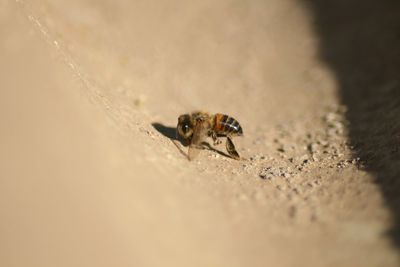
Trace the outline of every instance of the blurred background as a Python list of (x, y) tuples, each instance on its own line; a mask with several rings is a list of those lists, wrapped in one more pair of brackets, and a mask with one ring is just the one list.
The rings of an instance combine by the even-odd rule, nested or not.
[[(394, 0), (376, 1), (259, 0), (245, 2), (233, 0), (209, 1), (174, 1), (8, 0), (0, 2), (0, 176), (0, 262), (2, 266), (366, 266), (398, 266), (400, 238), (400, 79), (400, 3)], [(228, 114), (241, 122), (245, 137), (234, 139), (238, 151), (246, 159), (237, 162), (211, 150), (204, 150), (194, 162), (188, 162), (184, 155), (186, 148), (172, 138), (178, 115), (196, 110)], [(224, 153), (224, 144), (215, 148)]]

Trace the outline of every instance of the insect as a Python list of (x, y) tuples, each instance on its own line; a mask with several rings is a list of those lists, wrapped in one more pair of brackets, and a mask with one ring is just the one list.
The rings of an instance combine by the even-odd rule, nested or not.
[(200, 149), (202, 148), (202, 144), (207, 137), (211, 137), (214, 141), (214, 145), (220, 144), (222, 142), (218, 137), (226, 137), (226, 150), (232, 158), (239, 160), (240, 157), (232, 141), (232, 136), (240, 136), (244, 134), (242, 128), (237, 120), (227, 115), (216, 113), (218, 114), (211, 115), (205, 112), (192, 112), (194, 113), (179, 115), (176, 132), (177, 136), (180, 135), (185, 141), (189, 143), (188, 155), (189, 161), (196, 157)]

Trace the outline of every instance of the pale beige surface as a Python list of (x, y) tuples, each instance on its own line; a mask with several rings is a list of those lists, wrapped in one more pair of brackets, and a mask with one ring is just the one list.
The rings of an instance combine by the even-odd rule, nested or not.
[[(390, 226), (392, 216), (370, 174), (358, 169), (346, 143), (346, 124), (337, 94), (337, 82), (327, 66), (318, 59), (318, 41), (313, 31), (309, 12), (294, 0), (250, 1), (90, 1), (35, 1), (2, 1), (0, 5), (0, 122), (0, 266), (398, 266), (398, 254), (385, 233)], [(170, 140), (151, 125), (156, 122), (174, 128), (178, 115), (195, 109), (227, 113), (238, 119), (244, 128), (245, 137), (235, 141), (239, 151), (248, 161), (233, 161), (210, 151), (203, 151), (196, 161), (188, 162)]]

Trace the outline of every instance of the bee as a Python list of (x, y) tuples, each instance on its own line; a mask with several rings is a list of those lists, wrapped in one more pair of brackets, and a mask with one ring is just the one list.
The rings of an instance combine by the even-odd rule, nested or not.
[(227, 115), (216, 113), (218, 114), (211, 115), (205, 112), (192, 112), (194, 113), (179, 115), (176, 131), (177, 137), (180, 136), (189, 144), (188, 155), (189, 161), (196, 157), (199, 151), (202, 147), (202, 144), (207, 137), (212, 137), (215, 146), (222, 142), (218, 137), (226, 137), (226, 149), (229, 155), (234, 159), (240, 160), (240, 157), (232, 141), (232, 136), (243, 136), (243, 131), (241, 126), (237, 120)]

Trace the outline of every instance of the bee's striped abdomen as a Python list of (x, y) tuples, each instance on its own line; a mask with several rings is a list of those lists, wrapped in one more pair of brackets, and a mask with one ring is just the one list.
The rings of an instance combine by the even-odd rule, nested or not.
[(215, 117), (214, 131), (218, 134), (227, 135), (242, 135), (243, 131), (238, 121), (235, 119), (227, 115), (221, 114), (216, 114)]

